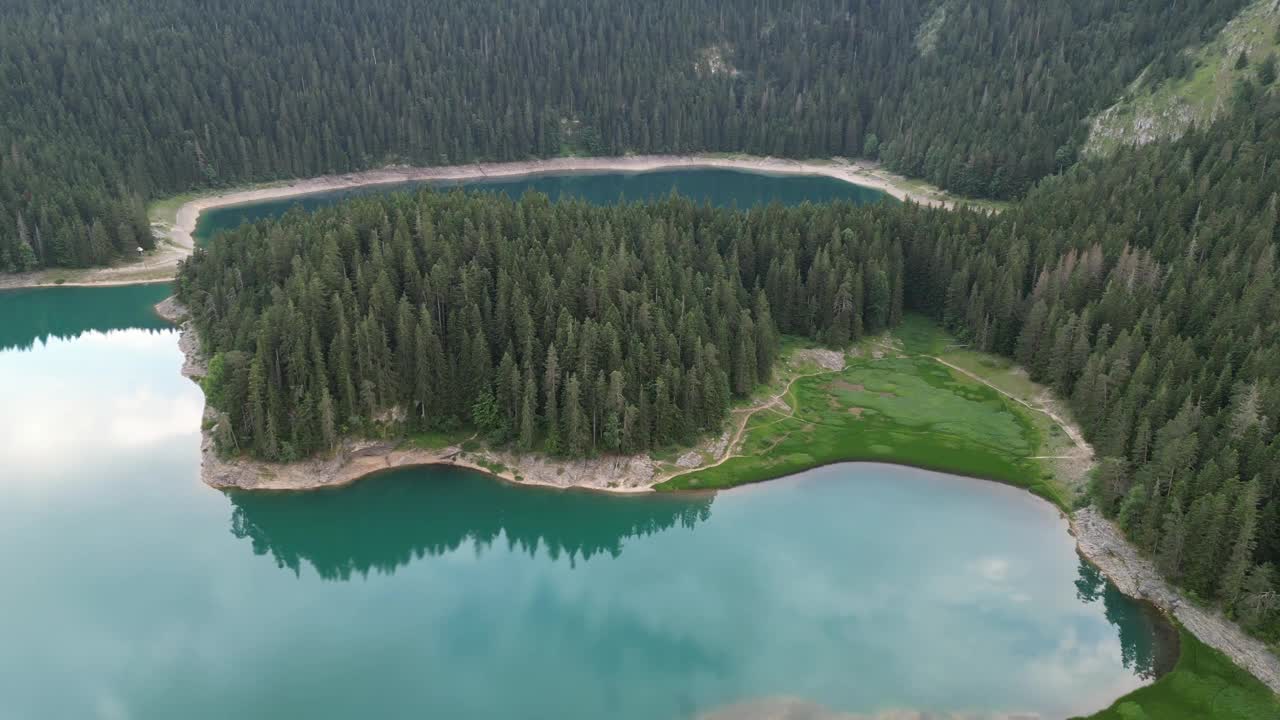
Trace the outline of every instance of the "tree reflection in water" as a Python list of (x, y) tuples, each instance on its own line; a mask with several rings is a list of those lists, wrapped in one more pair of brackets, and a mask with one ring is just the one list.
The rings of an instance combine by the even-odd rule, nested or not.
[(562, 491), (539, 488), (513, 488), (474, 472), (442, 466), (398, 471), (344, 488), (300, 493), (229, 493), (233, 508), (230, 531), (237, 537), (250, 540), (256, 554), (270, 554), (280, 567), (299, 573), (304, 562), (312, 565), (321, 578), (343, 581), (375, 571), (389, 574), (417, 559), (455, 552), (468, 544), (483, 552), (501, 541), (510, 549), (574, 563), (602, 554), (618, 557), (628, 538), (650, 535), (679, 527), (690, 527), (709, 518), (713, 495), (646, 495), (642, 497), (620, 497), (582, 491)]
[(1178, 657), (1178, 633), (1156, 608), (1147, 603), (1128, 601), (1115, 586), (1107, 583), (1101, 572), (1082, 557), (1079, 563), (1079, 575), (1076, 581), (1077, 597), (1086, 604), (1102, 601), (1106, 618), (1117, 630), (1120, 641), (1123, 665), (1145, 680), (1154, 680), (1171, 670)]
[(102, 287), (58, 287), (0, 291), (4, 294), (4, 321), (0, 323), (0, 352), (13, 349), (28, 351), (37, 343), (46, 343), (50, 338), (73, 339), (89, 331), (107, 332), (120, 329), (169, 330), (173, 327), (157, 315), (152, 307), (173, 292), (167, 282), (142, 285)]

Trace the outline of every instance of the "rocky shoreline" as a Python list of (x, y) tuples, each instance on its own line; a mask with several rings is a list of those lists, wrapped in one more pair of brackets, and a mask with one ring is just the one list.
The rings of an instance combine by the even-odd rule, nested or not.
[[(579, 488), (619, 493), (647, 492), (667, 478), (647, 455), (565, 462), (534, 455), (487, 451), (467, 451), (460, 444), (433, 450), (404, 447), (395, 442), (346, 440), (332, 457), (285, 464), (242, 459), (222, 459), (214, 450), (212, 436), (218, 413), (206, 405), (203, 426), (201, 480), (218, 489), (303, 491), (348, 485), (366, 477), (397, 468), (430, 465), (448, 465), (479, 471), (514, 484), (562, 488)], [(1125, 595), (1148, 602), (1176, 619), (1202, 642), (1222, 652), (1280, 694), (1280, 662), (1260, 640), (1250, 637), (1219, 611), (1196, 607), (1160, 577), (1150, 560), (1141, 556), (1115, 525), (1090, 506), (1067, 517), (1080, 554), (1103, 573)], [(156, 306), (157, 314), (181, 328), (179, 346), (184, 354), (183, 375), (197, 381), (208, 371), (199, 349), (199, 337), (183, 306), (172, 296)]]
[(1258, 678), (1274, 692), (1280, 693), (1280, 662), (1261, 640), (1250, 637), (1234, 622), (1227, 618), (1218, 610), (1196, 606), (1161, 577), (1150, 560), (1142, 556), (1134, 546), (1128, 542), (1115, 524), (1105, 518), (1096, 508), (1086, 507), (1070, 515), (1070, 525), (1080, 554), (1096, 567), (1125, 595), (1149, 602), (1179, 622), (1200, 641), (1222, 652), (1234, 662)]

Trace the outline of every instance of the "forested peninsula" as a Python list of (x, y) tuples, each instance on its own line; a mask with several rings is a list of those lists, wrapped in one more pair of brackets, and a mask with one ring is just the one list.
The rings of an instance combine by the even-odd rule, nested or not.
[[(378, 196), (225, 234), (207, 251), (197, 252), (178, 287), (213, 358), (206, 386), (214, 406), (230, 410), (219, 444), (271, 460), (293, 460), (333, 446), (341, 428), (362, 429), (389, 412), (420, 430), (471, 424), (490, 441), (572, 456), (609, 452), (635, 453), (720, 427), (733, 396), (743, 396), (770, 377), (782, 332), (819, 337), (835, 346), (896, 323), (902, 312), (903, 250), (876, 224), (902, 222), (886, 208), (865, 210), (843, 205), (772, 208), (744, 213), (706, 208), (675, 198), (654, 204), (601, 207), (529, 196), (516, 203), (498, 196), (427, 192), (412, 196)], [(812, 275), (815, 255), (823, 278)]]

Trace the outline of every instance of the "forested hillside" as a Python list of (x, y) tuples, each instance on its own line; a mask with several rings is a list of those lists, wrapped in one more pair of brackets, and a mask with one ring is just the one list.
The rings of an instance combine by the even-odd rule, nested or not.
[(1153, 554), (1161, 570), (1200, 599), (1220, 601), (1249, 627), (1280, 640), (1276, 567), (1280, 557), (1280, 321), (1276, 251), (1280, 236), (1280, 97), (1255, 83), (1240, 86), (1230, 118), (1176, 142), (1122, 152), (1108, 162), (1090, 162), (1043, 184), (1014, 210), (1004, 214), (976, 242), (970, 237), (917, 237), (906, 245), (907, 303), (934, 314), (987, 349), (1010, 355), (1067, 398), (1103, 460), (1093, 489), (1095, 500), (1143, 549)]
[(262, 180), (350, 171), (396, 162), (433, 164), (584, 153), (742, 151), (764, 155), (881, 157), (890, 168), (968, 195), (1006, 198), (1021, 195), (1035, 179), (1071, 164), (1087, 129), (1080, 121), (1108, 104), (1159, 53), (1200, 42), (1236, 12), (1245, 0), (1007, 2), (1003, 0), (801, 0), (794, 2), (695, 0), (652, 2), (541, 0), (513, 3), (484, 0), (282, 0), (278, 1), (30, 0), (6, 3), (0, 31), (0, 271), (99, 264), (153, 244), (145, 216), (146, 200), (195, 189)]
[(1106, 155), (1120, 145), (1138, 145), (1160, 140), (1176, 139), (1192, 126), (1206, 126), (1228, 111), (1238, 82), (1243, 79), (1264, 81), (1275, 77), (1280, 55), (1280, 5), (1273, 0), (1254, 0), (1223, 27), (1216, 37), (1198, 47), (1189, 47), (1181, 51), (1166, 50), (1134, 80), (1113, 105), (1094, 117), (1082, 154)]
[(770, 378), (781, 332), (817, 337), (838, 346), (896, 323), (902, 312), (903, 262), (895, 228), (913, 214), (844, 204), (763, 209), (744, 214), (672, 199), (653, 205), (602, 207), (529, 195), (517, 203), (497, 195), (423, 192), (417, 195), (377, 195), (307, 215), (299, 211), (220, 236), (209, 251), (197, 251), (178, 284), (213, 358), (206, 387), (210, 402), (230, 416), (218, 438), (221, 449), (288, 461), (332, 447), (341, 434), (387, 422), (420, 430), (477, 427), (490, 441), (574, 457), (603, 452), (632, 452), (683, 441), (721, 426), (730, 402)]

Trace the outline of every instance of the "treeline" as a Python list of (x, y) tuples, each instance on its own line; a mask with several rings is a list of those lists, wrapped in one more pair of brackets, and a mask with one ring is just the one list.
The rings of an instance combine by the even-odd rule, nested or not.
[(425, 4), (401, 0), (213, 0), (28, 0), (7, 4), (0, 30), (0, 272), (47, 266), (90, 266), (152, 245), (144, 203), (159, 196), (236, 183), (358, 170), (395, 162), (434, 164), (560, 155), (732, 151), (791, 157), (842, 156), (881, 157), (890, 168), (973, 196), (1016, 197), (1038, 178), (1072, 163), (1086, 131), (1081, 119), (1110, 103), (1151, 60), (1202, 40), (1241, 7), (1245, 0), (1017, 3), (1000, 0), (858, 0), (623, 2), (451, 0)]
[(216, 438), (221, 449), (273, 460), (294, 460), (334, 446), (340, 436), (353, 430), (478, 428), (490, 441), (567, 456), (638, 451), (682, 441), (721, 426), (730, 403), (769, 379), (778, 353), (780, 332), (817, 337), (838, 346), (896, 323), (902, 314), (903, 258), (895, 227), (913, 219), (886, 206), (774, 206), (741, 214), (672, 198), (656, 204), (599, 207), (579, 202), (552, 203), (533, 193), (516, 202), (497, 195), (427, 192), (361, 198), (308, 215), (300, 211), (221, 235), (209, 250), (198, 250), (181, 272), (178, 293), (191, 310), (212, 360), (205, 384), (209, 402), (226, 413)]
[(1280, 561), (1280, 337), (1277, 250), (1280, 239), (1280, 98), (1254, 84), (1238, 87), (1231, 117), (1177, 142), (1124, 152), (1109, 162), (1092, 162), (1045, 182), (1017, 207), (991, 222), (981, 237), (916, 237), (906, 245), (907, 303), (934, 315), (984, 349), (1012, 356), (1067, 399), (1101, 458), (1093, 489), (1094, 499), (1157, 563), (1163, 573), (1202, 600), (1220, 602), (1248, 627), (1280, 640), (1280, 584), (1275, 565)]

